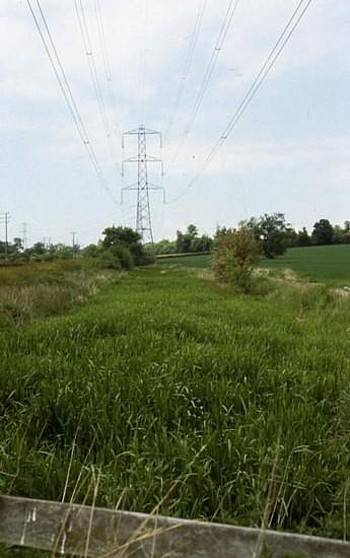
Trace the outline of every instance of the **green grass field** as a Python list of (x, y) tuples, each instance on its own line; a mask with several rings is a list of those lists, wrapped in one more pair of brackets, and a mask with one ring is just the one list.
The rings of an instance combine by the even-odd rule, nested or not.
[(264, 260), (263, 266), (278, 269), (285, 267), (292, 269), (300, 275), (315, 281), (321, 281), (334, 282), (338, 284), (350, 285), (350, 245), (335, 245), (333, 246), (318, 246), (303, 248), (291, 248), (283, 257), (272, 260)]
[(118, 503), (125, 509), (149, 512), (159, 503), (162, 514), (258, 526), (266, 513), (270, 527), (341, 537), (349, 530), (350, 484), (349, 465), (350, 445), (349, 336), (350, 320), (350, 301), (321, 286), (295, 285), (273, 286), (261, 296), (240, 296), (189, 270), (162, 265), (135, 271), (126, 276), (116, 276), (78, 306), (73, 305), (60, 315), (36, 315), (19, 323), (12, 321), (0, 324), (0, 490), (5, 493), (49, 499), (91, 503), (94, 489), (98, 484), (97, 504), (112, 507)]
[[(314, 281), (323, 281), (332, 282), (341, 285), (350, 285), (350, 245), (336, 245), (332, 246), (315, 246), (304, 248), (295, 248), (289, 249), (285, 255), (271, 260), (262, 258), (260, 266), (279, 270), (285, 268), (291, 269), (301, 276)], [(160, 265), (165, 266), (207, 267), (210, 266), (211, 256), (207, 255), (192, 255), (194, 256), (164, 258), (156, 262)]]
[(209, 266), (211, 261), (211, 256), (207, 254), (204, 255), (200, 254), (196, 254), (188, 256), (190, 255), (183, 256), (179, 255), (159, 258), (156, 265), (176, 267), (182, 266), (187, 267), (194, 267), (205, 268)]

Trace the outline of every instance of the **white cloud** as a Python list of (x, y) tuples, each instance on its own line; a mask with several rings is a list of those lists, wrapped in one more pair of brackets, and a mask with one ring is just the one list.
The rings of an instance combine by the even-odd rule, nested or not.
[[(141, 118), (143, 105), (149, 126), (164, 130), (172, 111), (189, 41), (200, 0), (147, 0), (149, 14), (145, 14), (146, 0), (131, 0), (124, 2), (101, 0), (117, 110), (113, 116), (111, 101), (107, 94), (93, 0), (84, 0), (94, 54), (105, 96), (110, 122), (118, 122), (118, 132), (137, 126)], [(36, 159), (43, 161), (40, 179), (44, 180), (51, 164), (64, 164), (67, 182), (77, 179), (73, 168), (77, 161), (95, 178), (71, 120), (25, 1), (2, 0), (0, 8), (0, 32), (2, 40), (0, 55), (0, 86), (3, 99), (1, 129), (4, 135), (19, 138), (25, 135), (29, 153), (35, 152)], [(191, 178), (221, 132), (237, 102), (242, 96), (296, 4), (296, 0), (241, 0), (196, 124), (183, 153), (167, 178), (174, 188), (182, 188), (178, 184)], [(347, 138), (329, 129), (330, 138), (323, 131), (316, 135), (314, 130), (301, 129), (298, 140), (290, 136), (280, 99), (273, 100), (285, 135), (277, 140), (267, 136), (258, 142), (251, 125), (243, 138), (238, 128), (233, 142), (231, 138), (204, 174), (210, 177), (248, 176), (253, 167), (258, 172), (282, 172), (296, 168), (303, 172), (310, 168), (332, 177), (337, 184), (345, 184), (350, 174), (347, 159), (350, 145)], [(287, 47), (269, 78), (271, 95), (291, 75), (303, 86), (303, 74), (312, 73), (327, 85), (337, 80), (342, 84), (349, 70), (349, 38), (350, 4), (337, 0), (314, 0), (304, 20)], [(41, 0), (42, 5), (76, 99), (99, 158), (111, 182), (116, 184), (80, 35), (73, 0)], [(169, 160), (175, 152), (228, 4), (227, 0), (208, 0), (191, 74), (187, 82), (175, 126), (164, 153)], [(5, 165), (19, 158), (15, 141), (6, 151)], [(20, 174), (10, 176), (14, 194), (18, 196)], [(54, 207), (46, 211), (48, 220), (55, 220)], [(115, 137), (116, 149), (120, 158), (120, 137)], [(326, 110), (331, 111), (335, 99), (331, 96)], [(172, 222), (185, 218), (179, 213), (172, 216)], [(87, 213), (95, 211), (86, 199)], [(29, 192), (21, 190), (21, 196), (30, 196)], [(16, 206), (15, 200), (10, 198), (8, 202)], [(70, 163), (73, 171), (69, 177)]]

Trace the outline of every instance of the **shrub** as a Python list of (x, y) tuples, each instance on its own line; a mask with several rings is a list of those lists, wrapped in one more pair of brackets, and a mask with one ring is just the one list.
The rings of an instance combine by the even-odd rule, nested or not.
[(258, 261), (260, 253), (260, 247), (253, 234), (245, 228), (238, 229), (240, 230), (225, 229), (218, 232), (214, 251), (213, 268), (216, 278), (220, 281), (227, 283), (233, 283), (242, 291), (247, 292), (251, 289), (253, 266)]
[[(115, 248), (119, 253), (121, 261), (125, 262), (125, 266), (122, 262), (122, 267), (125, 269), (131, 269), (134, 265), (139, 266), (154, 263), (154, 259), (150, 257), (141, 241), (141, 237), (139, 233), (128, 227), (113, 227), (115, 226), (106, 228), (103, 232), (104, 237), (102, 244), (105, 249)], [(125, 248), (131, 256), (126, 255)]]
[(108, 269), (125, 270), (129, 270), (133, 269), (134, 265), (134, 260), (132, 255), (129, 249), (125, 245), (119, 244), (110, 247), (102, 251), (99, 259), (100, 261), (101, 267)]
[(120, 263), (122, 269), (126, 270), (130, 270), (133, 269), (135, 264), (133, 255), (128, 247), (122, 244), (115, 244), (117, 245), (111, 247), (110, 249), (112, 252), (118, 259)]

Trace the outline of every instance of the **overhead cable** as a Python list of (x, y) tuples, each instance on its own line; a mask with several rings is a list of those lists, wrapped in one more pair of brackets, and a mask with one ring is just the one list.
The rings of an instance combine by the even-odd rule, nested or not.
[(186, 82), (190, 74), (194, 55), (200, 32), (203, 18), (207, 4), (207, 0), (201, 0), (199, 4), (194, 26), (186, 54), (185, 61), (175, 99), (175, 102), (172, 114), (170, 118), (169, 123), (165, 132), (165, 138), (168, 137), (172, 128), (178, 112), (179, 107), (181, 103), (185, 88)]
[(280, 56), (283, 50), (301, 21), (312, 1), (313, 0), (300, 0), (298, 4), (279, 37), (243, 98), (220, 136), (210, 151), (196, 175), (191, 180), (180, 194), (169, 203), (173, 203), (179, 199), (195, 184), (205, 171), (210, 163), (217, 153), (220, 148), (230, 135), (247, 109)]
[(191, 112), (183, 132), (182, 137), (176, 149), (175, 154), (171, 162), (174, 163), (178, 157), (187, 139), (194, 124), (207, 91), (217, 63), (220, 54), (224, 45), (225, 40), (240, 0), (230, 0), (218, 35), (208, 63), (194, 102)]
[(39, 0), (35, 0), (46, 32), (47, 38), (46, 37), (39, 19), (34, 10), (31, 0), (27, 0), (27, 4), (46, 53), (56, 78), (70, 114), (93, 167), (99, 180), (100, 184), (116, 204), (119, 204), (108, 184), (96, 155), (95, 151), (89, 137), (83, 120), (74, 97), (72, 93), (70, 85), (51, 33), (44, 13)]
[(107, 85), (107, 89), (110, 101), (114, 114), (114, 128), (120, 131), (119, 120), (117, 109), (116, 99), (113, 86), (113, 77), (111, 67), (109, 52), (107, 46), (106, 36), (103, 15), (100, 0), (95, 0), (94, 5), (96, 19), (101, 52), (103, 60), (103, 64), (105, 77)]
[(84, 5), (82, 0), (75, 0), (75, 8), (84, 49), (87, 60), (94, 93), (97, 103), (103, 128), (106, 136), (108, 146), (113, 163), (118, 167), (115, 148), (108, 117), (102, 88), (100, 82), (91, 41)]

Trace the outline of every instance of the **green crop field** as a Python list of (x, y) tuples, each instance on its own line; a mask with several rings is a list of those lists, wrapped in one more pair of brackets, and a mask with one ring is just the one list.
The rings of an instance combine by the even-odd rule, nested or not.
[[(265, 516), (270, 527), (342, 537), (349, 530), (350, 484), (349, 468), (350, 370), (350, 300), (326, 287), (290, 283), (272, 284), (259, 295), (239, 295), (192, 270), (162, 266), (146, 268), (123, 275), (113, 274), (102, 284), (89, 275), (90, 286), (81, 301), (82, 280), (63, 274), (37, 267), (38, 289), (41, 281), (56, 288), (52, 272), (61, 286), (68, 285), (74, 295), (65, 309), (47, 307), (38, 312), (32, 307), (21, 317), (21, 300), (9, 299), (9, 271), (0, 269), (0, 490), (4, 493), (49, 499), (91, 503), (96, 488), (98, 505), (150, 512), (159, 503), (161, 513), (190, 518), (201, 518), (244, 525), (259, 525)], [(11, 274), (15, 296), (16, 286), (26, 272)]]
[(317, 246), (302, 248), (295, 248), (289, 249), (285, 255), (279, 258), (272, 260), (263, 260), (263, 266), (279, 269), (285, 267), (293, 270), (299, 274), (313, 280), (320, 281), (334, 282), (339, 284), (350, 285), (350, 245), (335, 245), (331, 246)]
[[(350, 245), (334, 245), (330, 246), (313, 246), (305, 248), (290, 248), (285, 255), (271, 260), (262, 258), (260, 266), (279, 270), (285, 268), (291, 269), (303, 277), (316, 281), (326, 281), (341, 285), (350, 285)], [(164, 258), (158, 260), (158, 265), (169, 266), (202, 267), (206, 267), (210, 266), (211, 256), (207, 255), (194, 255), (192, 256), (183, 256)]]

